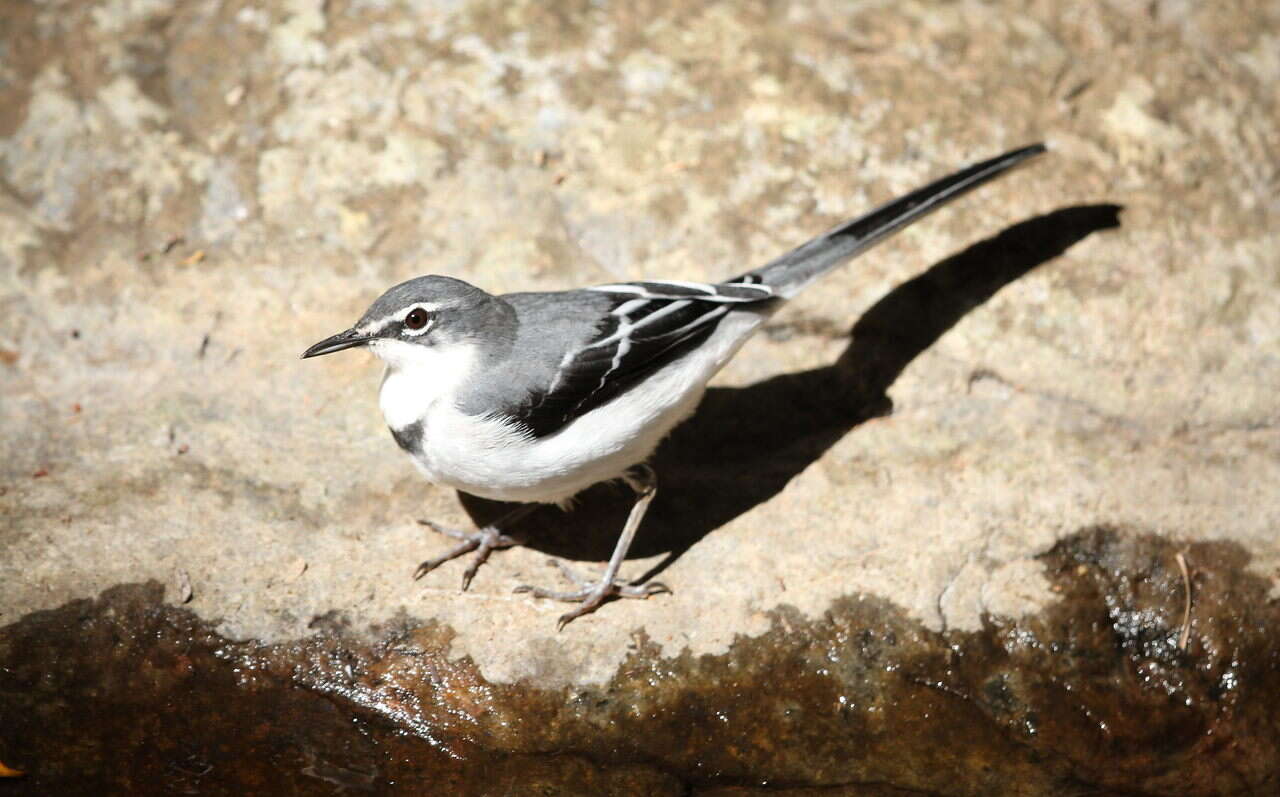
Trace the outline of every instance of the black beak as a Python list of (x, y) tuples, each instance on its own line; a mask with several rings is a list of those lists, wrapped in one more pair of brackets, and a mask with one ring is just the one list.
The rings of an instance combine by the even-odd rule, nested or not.
[(355, 329), (350, 329), (320, 341), (309, 348), (301, 355), (302, 359), (323, 355), (367, 344), (373, 337), (363, 336), (357, 333)]

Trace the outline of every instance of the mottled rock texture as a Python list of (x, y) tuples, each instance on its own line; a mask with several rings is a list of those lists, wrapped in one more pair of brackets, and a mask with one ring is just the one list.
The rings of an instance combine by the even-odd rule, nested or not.
[[(316, 633), (375, 648), (395, 633), (431, 636), (438, 677), (557, 694), (617, 689), (612, 698), (643, 713), (643, 690), (624, 675), (640, 648), (650, 664), (799, 654), (795, 630), (839, 616), (900, 625), (920, 649), (960, 634), (959, 671), (981, 669), (1002, 635), (1069, 610), (1049, 556), (1094, 527), (1153, 546), (1163, 569), (1185, 548), (1191, 582), (1226, 545), (1257, 614), (1225, 616), (1223, 594), (1201, 596), (1176, 657), (1177, 666), (1211, 668), (1210, 632), (1240, 641), (1240, 672), (1274, 685), (1273, 610), (1280, 560), (1280, 8), (1274, 3), (688, 3), (400, 2), (365, 0), (11, 2), (0, 7), (0, 627), (123, 583), (157, 581), (205, 633), (320, 655)], [(377, 365), (363, 353), (298, 362), (305, 346), (348, 325), (385, 286), (425, 272), (454, 275), (499, 293), (652, 276), (713, 280), (767, 259), (832, 224), (970, 161), (1042, 138), (1053, 152), (883, 245), (800, 297), (724, 371), (700, 412), (658, 452), (660, 494), (623, 573), (659, 572), (674, 594), (612, 604), (556, 634), (558, 607), (510, 593), (520, 582), (555, 582), (547, 554), (599, 567), (625, 514), (625, 493), (603, 486), (570, 515), (548, 508), (528, 522), (532, 547), (497, 554), (463, 594), (459, 564), (412, 582), (414, 565), (448, 546), (415, 519), (467, 526), (500, 508), (425, 484), (391, 442), (376, 408)], [(747, 767), (679, 782), (738, 789), (777, 777), (794, 787), (862, 781), (940, 792), (984, 793), (981, 780), (916, 779), (884, 770), (828, 779), (820, 753), (780, 776)], [(1130, 654), (1104, 631), (1167, 645), (1181, 633), (1182, 581), (1164, 574), (1158, 614), (1102, 612), (1087, 646), (1109, 668)], [(1175, 743), (1221, 763), (1246, 748), (1255, 756), (1219, 794), (1268, 784), (1256, 723), (1215, 749), (1209, 721), (1181, 725)], [(1108, 781), (1074, 752), (1031, 775), (1004, 772), (1032, 793)], [(1215, 793), (1173, 757), (1165, 781), (1132, 764), (1130, 788), (1160, 793)], [(1187, 691), (1199, 718), (1209, 716), (1236, 685)], [(1087, 750), (1114, 753), (1093, 707), (1070, 733), (1102, 733)], [(1152, 576), (1137, 556), (1110, 569), (1139, 586)], [(614, 777), (580, 759), (579, 791)], [(531, 752), (487, 727), (475, 744)], [(539, 752), (571, 749), (573, 737), (538, 736)], [(4, 736), (0, 762), (21, 755), (22, 740)], [(854, 722), (841, 744), (856, 745), (871, 731)], [(406, 693), (419, 693), (422, 675), (404, 671)], [(1016, 681), (1027, 662), (1016, 657), (1002, 671)], [(1043, 661), (1032, 682), (1055, 683)]]

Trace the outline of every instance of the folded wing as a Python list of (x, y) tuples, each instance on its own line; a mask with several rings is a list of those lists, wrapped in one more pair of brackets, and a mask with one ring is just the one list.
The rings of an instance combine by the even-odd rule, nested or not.
[(609, 401), (647, 375), (676, 360), (708, 336), (731, 310), (774, 300), (773, 290), (749, 276), (741, 281), (713, 284), (673, 281), (639, 281), (597, 286), (583, 290), (608, 297), (607, 311), (601, 317), (594, 336), (565, 354), (547, 390), (535, 396), (511, 414), (536, 437), (555, 433), (576, 418)]

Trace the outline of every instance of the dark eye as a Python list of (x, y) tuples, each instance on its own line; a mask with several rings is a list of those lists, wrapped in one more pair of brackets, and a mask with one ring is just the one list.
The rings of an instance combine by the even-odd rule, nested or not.
[(428, 313), (424, 310), (420, 308), (416, 308), (408, 313), (404, 320), (405, 327), (411, 330), (419, 330), (426, 326), (429, 319)]

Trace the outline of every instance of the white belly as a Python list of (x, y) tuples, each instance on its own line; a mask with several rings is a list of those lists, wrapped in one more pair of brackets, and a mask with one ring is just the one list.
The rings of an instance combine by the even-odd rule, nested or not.
[(428, 376), (389, 370), (379, 400), (388, 424), (397, 428), (421, 420), (424, 438), (421, 454), (412, 457), (429, 480), (469, 493), (497, 500), (553, 503), (563, 501), (595, 483), (619, 477), (626, 469), (646, 459), (665, 436), (696, 409), (708, 381), (736, 351), (763, 319), (752, 313), (734, 313), (724, 319), (714, 334), (694, 353), (656, 373), (612, 401), (585, 414), (559, 432), (540, 438), (529, 438), (505, 422), (490, 417), (465, 415), (441, 396), (449, 394), (435, 377), (429, 390), (436, 397), (425, 407), (422, 398)]

